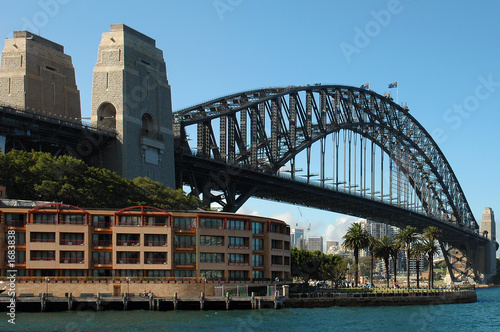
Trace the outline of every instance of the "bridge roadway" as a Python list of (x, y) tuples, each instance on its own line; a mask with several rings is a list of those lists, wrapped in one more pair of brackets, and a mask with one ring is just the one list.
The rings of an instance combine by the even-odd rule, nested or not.
[[(469, 239), (482, 244), (489, 242), (486, 238), (474, 233), (465, 227), (461, 227), (426, 216), (400, 207), (376, 200), (345, 192), (337, 191), (319, 186), (240, 167), (233, 167), (227, 164), (210, 159), (206, 159), (177, 152), (175, 156), (177, 175), (177, 181), (184, 180), (194, 181), (198, 183), (205, 183), (208, 176), (211, 181), (223, 187), (228, 186), (236, 190), (236, 194), (241, 196), (234, 201), (234, 206), (226, 206), (226, 210), (235, 212), (249, 196), (306, 206), (386, 223), (403, 228), (407, 225), (415, 226), (419, 232), (429, 226), (436, 226), (442, 230), (442, 241), (454, 245), (463, 245), (465, 240)], [(187, 173), (194, 174), (194, 179), (185, 177)]]

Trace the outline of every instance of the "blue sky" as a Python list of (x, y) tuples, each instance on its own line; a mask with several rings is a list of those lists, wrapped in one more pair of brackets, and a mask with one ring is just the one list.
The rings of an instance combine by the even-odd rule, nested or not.
[[(0, 35), (11, 39), (13, 31), (27, 29), (63, 45), (67, 54), (72, 56), (81, 95), (83, 116), (90, 116), (92, 73), (102, 32), (109, 31), (110, 24), (124, 23), (155, 39), (167, 62), (167, 75), (172, 88), (173, 106), (176, 110), (233, 92), (267, 86), (280, 86), (322, 83), (342, 84), (356, 86), (369, 82), (371, 89), (379, 93), (386, 92), (388, 83), (399, 81), (399, 103), (406, 103), (417, 120), (433, 135), (457, 175), (477, 220), (481, 219), (482, 208), (489, 206), (500, 213), (500, 180), (496, 171), (499, 165), (498, 132), (500, 96), (500, 3), (496, 1), (475, 2), (463, 1), (444, 2), (397, 0), (391, 1), (268, 1), (261, 0), (106, 1), (50, 0), (6, 1), (0, 14)], [(281, 217), (294, 225), (298, 222), (304, 227), (312, 223), (311, 235), (323, 235), (330, 240), (338, 240), (352, 220), (333, 213), (252, 199), (243, 207), (242, 212)]]

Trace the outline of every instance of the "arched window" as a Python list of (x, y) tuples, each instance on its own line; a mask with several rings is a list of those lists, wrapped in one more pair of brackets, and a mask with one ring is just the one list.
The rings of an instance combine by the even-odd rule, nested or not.
[(107, 103), (107, 102), (100, 105), (97, 112), (97, 126), (100, 128), (104, 127), (109, 128), (116, 129), (116, 108), (111, 103)]
[(489, 231), (483, 231), (483, 237), (488, 238), (489, 233), (487, 232)]
[(144, 113), (142, 117), (142, 128), (144, 133), (150, 133), (154, 131), (154, 126), (153, 117), (148, 113)]

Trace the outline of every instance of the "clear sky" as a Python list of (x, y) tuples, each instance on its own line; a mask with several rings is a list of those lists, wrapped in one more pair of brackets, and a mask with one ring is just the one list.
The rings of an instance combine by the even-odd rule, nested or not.
[[(268, 86), (282, 86), (321, 83), (342, 84), (356, 86), (369, 82), (371, 89), (379, 93), (386, 92), (388, 83), (399, 81), (399, 103), (406, 103), (417, 120), (433, 135), (455, 172), (478, 221), (485, 206), (490, 206), (500, 217), (498, 125), (500, 118), (500, 22), (500, 2), (496, 1), (344, 1), (200, 0), (132, 1), (25, 0), (21, 1), (5, 1), (0, 12), (0, 35), (10, 39), (14, 30), (30, 30), (64, 46), (65, 52), (72, 57), (81, 96), (83, 117), (90, 115), (92, 73), (102, 32), (109, 31), (110, 24), (123, 23), (155, 39), (167, 62), (167, 75), (172, 88), (173, 108), (177, 110), (233, 92)], [(284, 218), (294, 227), (297, 222), (304, 228), (312, 223), (311, 235), (321, 235), (330, 240), (339, 240), (348, 225), (354, 220), (333, 213), (252, 199), (242, 208), (243, 212)]]

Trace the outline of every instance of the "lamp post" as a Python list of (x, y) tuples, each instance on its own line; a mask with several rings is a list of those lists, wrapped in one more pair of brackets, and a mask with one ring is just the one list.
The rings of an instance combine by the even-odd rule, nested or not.
[(207, 280), (206, 277), (203, 277), (202, 282), (203, 280), (203, 293), (205, 297), (206, 293), (205, 295), (205, 289)]
[(127, 280), (127, 298), (129, 295), (129, 289), (130, 283), (129, 285), (130, 281), (130, 279), (128, 276), (126, 280)]
[(48, 284), (50, 280), (49, 277), (45, 277), (46, 285), (46, 295), (48, 298)]

